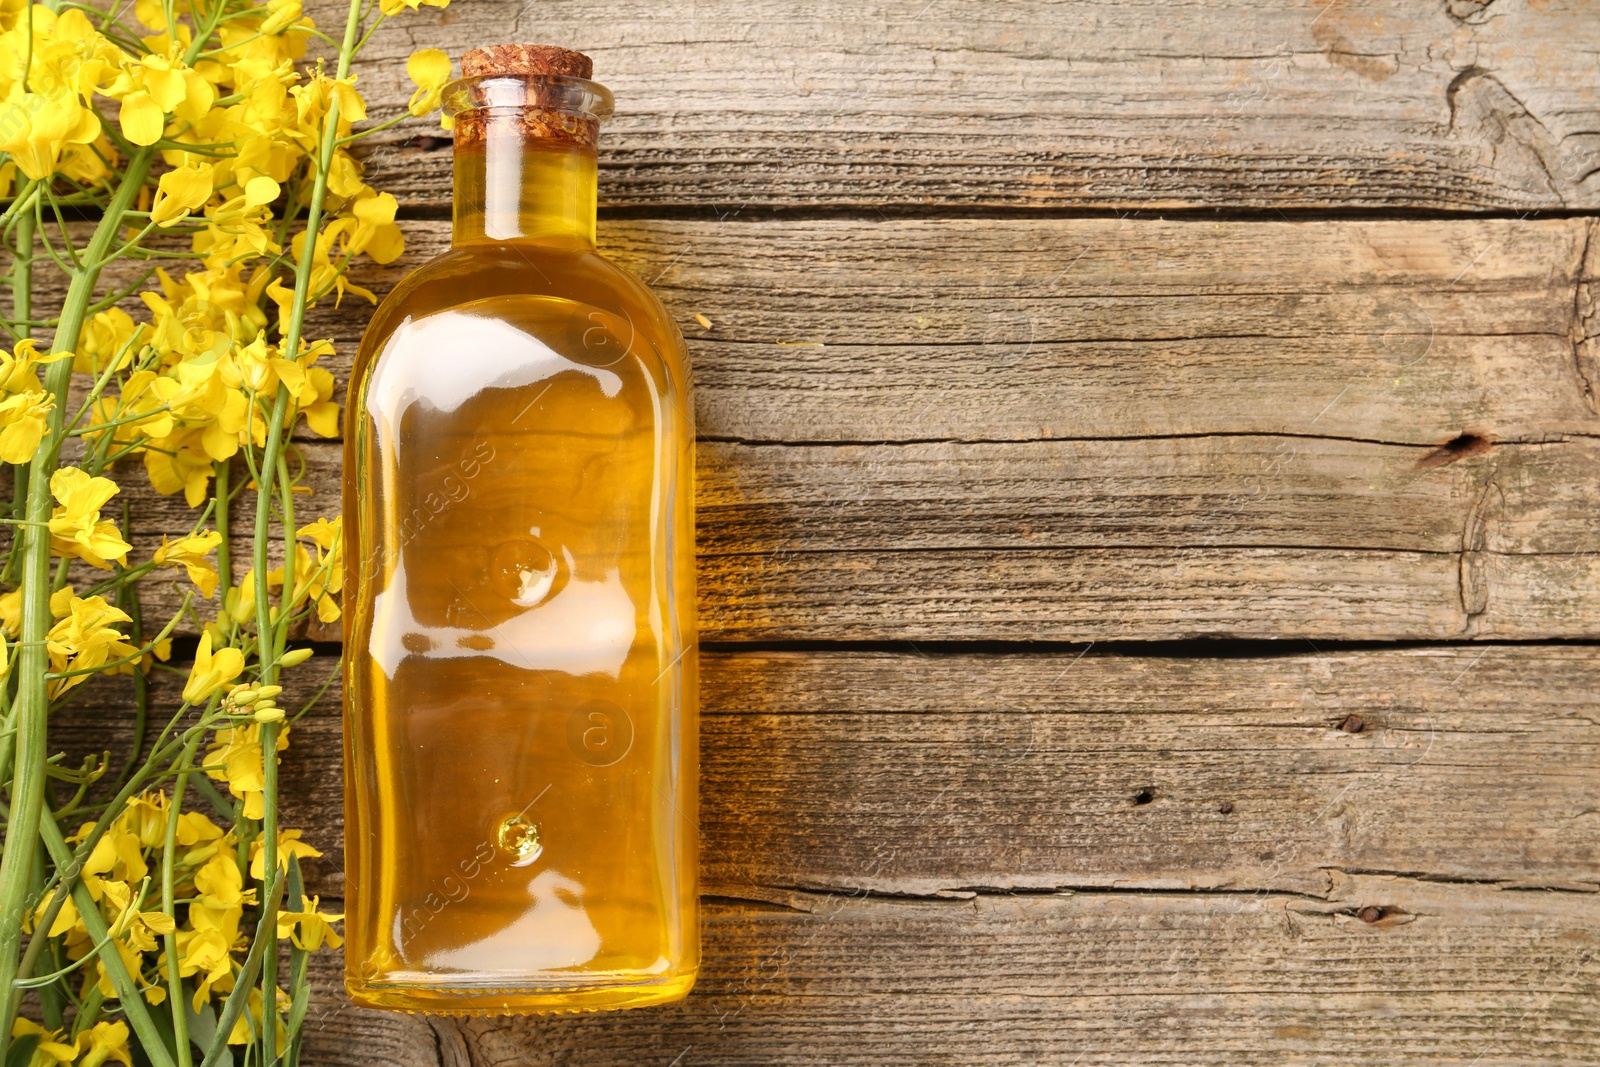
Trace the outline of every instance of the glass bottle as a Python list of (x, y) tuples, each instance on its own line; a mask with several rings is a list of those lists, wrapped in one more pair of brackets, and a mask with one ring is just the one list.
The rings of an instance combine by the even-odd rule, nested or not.
[(346, 979), (359, 1005), (415, 1011), (479, 1014), (618, 1008), (677, 1000), (692, 987), (698, 964), (695, 818), (697, 733), (692, 493), (693, 425), (688, 365), (680, 332), (648, 288), (596, 252), (596, 132), (612, 103), (582, 54), (541, 46), (497, 46), (468, 53), (445, 101), (456, 125), (453, 247), (401, 281), (374, 314), (353, 369), (346, 418)]

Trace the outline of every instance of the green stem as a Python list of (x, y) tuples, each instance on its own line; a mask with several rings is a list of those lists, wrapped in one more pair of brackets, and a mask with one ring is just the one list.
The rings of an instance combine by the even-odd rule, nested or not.
[(100, 1018), (105, 997), (97, 984), (91, 987), (74, 1019), (71, 1035), (73, 1039), (91, 1028)]
[(285, 530), (284, 537), (285, 541), (282, 594), (278, 625), (282, 633), (275, 633), (273, 639), (273, 655), (275, 660), (283, 655), (287, 645), (289, 624), (296, 606), (297, 557), (296, 548), (296, 526), (293, 499), (293, 483), (290, 477), (285, 456), (281, 452), (278, 457), (276, 474), (280, 495), (279, 505)]
[[(182, 753), (182, 767), (174, 782), (165, 835), (162, 863), (162, 909), (164, 914), (176, 923), (175, 860), (179, 819), (195, 751), (204, 735), (204, 731), (195, 731)], [(192, 1061), (187, 1024), (186, 1000), (182, 985), (180, 957), (175, 930), (163, 935), (167, 964), (168, 999), (175, 1036), (175, 1050), (179, 1067), (191, 1067)]]
[[(17, 528), (21, 551), (22, 630), (17, 659), (18, 692), (12, 715), (15, 723), (15, 767), (11, 787), (12, 804), (0, 866), (0, 942), (0, 1061), (8, 1054), (12, 1024), (18, 1008), (18, 993), (14, 983), (20, 950), (22, 917), (32, 876), (37, 828), (44, 813), (49, 661), (45, 640), (53, 621), (48, 604), (53, 588), (50, 575), (50, 535), (46, 524), (52, 508), (49, 479), (57, 464), (73, 360), (61, 358), (47, 366), (44, 386), (53, 403), (47, 418), (47, 436), (30, 463), (25, 519), (31, 524)], [(104, 258), (115, 237), (122, 218), (143, 186), (154, 154), (146, 150), (131, 157), (121, 185), (86, 248), (84, 269), (73, 273), (52, 351), (53, 355), (75, 350), (87, 306), (91, 303)]]
[[(263, 1032), (263, 1067), (274, 1067), (276, 1060), (276, 907), (279, 885), (276, 864), (276, 724), (264, 724), (260, 732), (265, 774), (263, 904), (261, 925), (267, 942), (262, 950)], [(257, 477), (257, 499), (253, 551), (255, 570), (258, 648), (262, 684), (276, 684), (278, 649), (273, 639), (268, 562), (272, 494), (266, 476), (278, 469), (283, 441), (283, 422), (288, 409), (288, 390), (280, 384)], [(285, 358), (295, 359), (299, 352), (316, 250), (316, 243), (332, 163), (338, 143), (338, 101), (334, 97), (326, 114), (300, 256), (296, 265), (294, 295), (282, 349)], [(360, 0), (351, 0), (337, 68), (337, 78), (347, 78), (360, 31)], [(293, 560), (293, 529), (285, 532), (286, 560)], [(292, 586), (285, 584), (285, 597), (292, 596)], [(286, 562), (286, 575), (293, 562)]]
[[(19, 319), (31, 318), (32, 277), (34, 217), (31, 211), (17, 218), (16, 247), (10, 278), (13, 297), (13, 317)], [(10, 771), (16, 738), (15, 705), (8, 701), (3, 720), (3, 732), (0, 736), (0, 782), (6, 781)], [(15, 475), (15, 500), (12, 508), (13, 518), (17, 515), (19, 505), (24, 507), (27, 495), (25, 466), (19, 464), (13, 468)], [(12, 549), (8, 554), (5, 571), (9, 574), (22, 533), (20, 528), (14, 535)], [(11, 1017), (8, 1013), (0, 1019), (6, 1034), (10, 1031)], [(37, 184), (29, 186), (31, 196), (37, 195)], [(0, 915), (0, 924), (9, 921), (9, 917)], [(4, 688), (4, 694), (9, 697), (9, 682)]]
[[(275, 662), (281, 656), (287, 641), (288, 624), (292, 614), (296, 565), (295, 528), (292, 495), (292, 485), (285, 456), (280, 451), (277, 461), (277, 477), (285, 534), (284, 582), (278, 625), (284, 630), (281, 635), (270, 632), (259, 640), (264, 654)], [(278, 763), (276, 752), (281, 723), (264, 723), (259, 730), (263, 757), (263, 817), (262, 838), (264, 887), (274, 886), (278, 877), (277, 837), (278, 833), (277, 811)], [(277, 965), (277, 948), (275, 936), (263, 949), (263, 1063), (272, 1064), (275, 1060), (277, 1005), (276, 987)]]
[[(270, 534), (272, 483), (257, 475), (257, 507), (253, 549), (257, 624), (257, 649), (262, 684), (274, 684), (277, 676), (278, 645), (274, 635), (268, 574), (268, 541)], [(263, 847), (265, 851), (261, 898), (265, 902), (275, 900), (278, 883), (276, 867), (276, 724), (262, 724), (258, 733), (264, 769)], [(276, 953), (276, 915), (272, 905), (263, 903), (262, 926), (271, 931), (262, 952), (263, 1025), (261, 1063), (269, 1067), (275, 1063), (277, 958)], [(287, 389), (280, 385), (274, 405), (261, 471), (262, 475), (276, 467), (275, 456), (281, 448), (281, 429), (288, 402)], [(286, 552), (292, 557), (292, 532), (286, 535)]]
[[(127, 758), (117, 779), (120, 783), (130, 777), (137, 766), (145, 741), (149, 701), (149, 680), (142, 665), (136, 665), (133, 671), (135, 702), (134, 735)], [(142, 612), (137, 582), (128, 582), (117, 589), (117, 605), (130, 616), (130, 638), (133, 645), (138, 648), (143, 642)], [(126, 499), (123, 504), (123, 530), (130, 530), (130, 510)], [(127, 574), (127, 568), (122, 568), (123, 573)]]
[(219, 603), (226, 605), (228, 592), (233, 588), (231, 545), (231, 493), (230, 489), (231, 461), (216, 461), (214, 472), (214, 498), (216, 502), (216, 513), (215, 528), (221, 537), (216, 550), (220, 590)]
[(10, 280), (13, 296), (13, 319), (19, 321), (31, 320), (33, 240), (36, 221), (34, 213), (29, 210), (17, 219), (17, 242)]

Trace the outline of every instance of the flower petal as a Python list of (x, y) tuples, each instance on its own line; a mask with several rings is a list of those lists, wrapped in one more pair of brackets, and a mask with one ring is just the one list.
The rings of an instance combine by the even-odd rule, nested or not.
[(119, 120), (124, 136), (133, 143), (142, 146), (151, 145), (160, 139), (164, 126), (164, 113), (148, 92), (139, 90), (123, 98), (119, 114)]

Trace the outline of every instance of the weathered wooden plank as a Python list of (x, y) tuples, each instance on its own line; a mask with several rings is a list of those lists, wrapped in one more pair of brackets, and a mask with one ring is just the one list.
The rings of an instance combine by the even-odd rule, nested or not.
[[(1592, 341), (1593, 281), (1600, 273), (1600, 245), (1582, 220), (1465, 222), (1181, 223), (1098, 220), (896, 222), (612, 223), (603, 228), (602, 246), (660, 292), (690, 341), (701, 434), (754, 441), (986, 440), (1280, 431), (1416, 443), (1446, 441), (1467, 429), (1505, 439), (1600, 430), (1592, 399), (1600, 371)], [(411, 253), (394, 267), (362, 276), (381, 291), (449, 241), (444, 223), (410, 224)], [(318, 314), (316, 327), (350, 353), (363, 321), (346, 312)]]
[[(387, 1029), (390, 1047), (413, 1046), (400, 1062), (492, 1067), (634, 1063), (907, 1065), (1011, 1062), (1100, 1064), (1471, 1063), (1479, 1065), (1588, 1064), (1599, 1036), (1600, 898), (1588, 893), (1530, 893), (1372, 877), (1340, 877), (1325, 898), (1262, 894), (1077, 893), (917, 901), (794, 893), (783, 906), (714, 900), (704, 911), (705, 964), (697, 990), (676, 1007), (604, 1015), (430, 1021), (439, 1043), (431, 1048), (417, 1019), (344, 1009), (312, 1023), (310, 1063), (371, 1063), (367, 1043)], [(322, 954), (316, 967), (320, 982), (336, 987), (335, 955)]]
[[(697, 386), (697, 418), (703, 436), (746, 441), (1021, 440), (1240, 433), (1283, 433), (1437, 445), (1469, 431), (1501, 440), (1540, 440), (1566, 433), (1600, 433), (1594, 282), (1600, 275), (1600, 245), (1588, 220), (1384, 221), (1229, 223), (1076, 219), (969, 219), (942, 221), (606, 222), (600, 245), (659, 292), (688, 338)], [(335, 338), (340, 351), (328, 364), (343, 382), (370, 308), (353, 298), (312, 311), (310, 335)], [(381, 293), (449, 242), (447, 223), (407, 223), (409, 253), (387, 269), (361, 265), (357, 280)], [(59, 279), (40, 277), (44, 304), (59, 295)]]
[(701, 570), (701, 630), (714, 639), (789, 640), (825, 634), (831, 639), (1147, 640), (1228, 637), (1276, 639), (1593, 638), (1600, 615), (1600, 563), (1589, 553), (1548, 557), (1483, 555), (1463, 562), (1449, 555), (1408, 552), (1206, 547), (1168, 551), (1134, 549), (884, 552), (846, 550), (773, 560), (763, 557), (705, 558)]
[[(1494, 645), (1234, 658), (1175, 658), (1074, 651), (1039, 654), (787, 653), (705, 652), (702, 661), (701, 864), (707, 894), (749, 897), (797, 887), (839, 892), (933, 893), (966, 889), (1197, 888), (1325, 894), (1339, 870), (1404, 872), (1428, 877), (1568, 888), (1600, 886), (1600, 821), (1594, 814), (1592, 783), (1600, 772), (1599, 649), (1587, 646)], [(299, 827), (328, 855), (307, 868), (312, 892), (342, 895), (339, 696), (336, 689), (293, 730), (283, 776), (284, 824)], [(127, 738), (127, 712), (109, 690), (96, 690), (53, 724), (53, 737), (77, 753)], [(327, 676), (328, 662), (292, 670), (288, 707), (295, 707)]]
[(1283, 547), (1443, 553), (1572, 553), (1600, 549), (1600, 522), (1590, 501), (1600, 474), (1600, 443), (1588, 438), (1534, 445), (1490, 444), (1486, 438), (1443, 449), (1273, 435), (1219, 437), (790, 447), (706, 443), (699, 448), (699, 549), (703, 556), (777, 556), (782, 563), (806, 552), (962, 549), (975, 552), (1049, 548), (1134, 548)]
[[(1591, 503), (1600, 473), (1600, 441), (1583, 436), (1545, 444), (1492, 444), (1485, 440), (1446, 449), (1269, 435), (1078, 441), (772, 446), (703, 442), (697, 448), (698, 549), (704, 556), (775, 556), (809, 552), (1093, 548), (1267, 547), (1446, 553), (1568, 554), (1600, 549), (1600, 520)], [(339, 443), (301, 442), (294, 447), (305, 472), (297, 512), (305, 521), (338, 508), (342, 460)], [(201, 517), (179, 496), (161, 496), (143, 486), (136, 468), (124, 478), (129, 497), (137, 496), (131, 529), (136, 537), (175, 533)], [(248, 537), (254, 514), (236, 506), (231, 525), (237, 537)]]
[[(709, 441), (700, 445), (697, 493), (701, 627), (707, 639), (1159, 639), (1194, 636), (1349, 638), (1582, 637), (1600, 633), (1600, 520), (1591, 503), (1600, 489), (1600, 442), (1584, 436), (1548, 444), (1491, 444), (1485, 439), (1446, 449), (1326, 439), (1245, 435), (1122, 440), (858, 445), (754, 446)], [(305, 518), (337, 511), (340, 475), (337, 444), (301, 444), (309, 491), (297, 508)], [(138, 557), (194, 519), (181, 498), (136, 492), (134, 543)], [(171, 616), (179, 587), (165, 581), (146, 585), (152, 618)], [(234, 516), (237, 536), (247, 538), (250, 515)]]
[[(1292, 433), (1438, 445), (1467, 430), (1504, 440), (1600, 430), (1594, 399), (1600, 368), (1593, 323), (1600, 245), (1582, 219), (1541, 222), (1127, 223), (1105, 220), (897, 222), (615, 223), (604, 228), (601, 246), (657, 289), (688, 336), (696, 380), (698, 429), (705, 436), (751, 441), (994, 440), (1222, 433)], [(402, 262), (369, 276), (380, 292), (449, 241), (445, 224), (419, 222), (407, 227), (412, 250)], [(344, 366), (364, 321), (347, 306), (317, 313), (316, 329), (340, 341)]]
[[(483, 43), (534, 38), (585, 50), (618, 98), (617, 116), (602, 136), (602, 195), (607, 203), (631, 206), (702, 205), (721, 215), (766, 206), (958, 204), (1154, 208), (1178, 206), (1504, 208), (1594, 207), (1600, 199), (1600, 100), (1591, 66), (1600, 28), (1585, 0), (1479, 3), (1474, 0), (1308, 0), (1284, 5), (1215, 0), (1175, 7), (1152, 0), (984, 5), (967, 0), (809, 5), (716, 2), (665, 11), (651, 4), (457, 0), (447, 11), (412, 14), (380, 30), (357, 68), (375, 120), (395, 114), (410, 96), (404, 58), (416, 47), (440, 47), (455, 55)], [(434, 123), (413, 120), (366, 146), (371, 180), (411, 204), (441, 205), (449, 200), (449, 149)], [(320, 0), (309, 8), (324, 25), (343, 25), (343, 6)]]

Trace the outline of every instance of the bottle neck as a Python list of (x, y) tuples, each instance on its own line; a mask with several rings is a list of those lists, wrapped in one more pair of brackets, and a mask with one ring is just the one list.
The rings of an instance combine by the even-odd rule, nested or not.
[(596, 151), (593, 146), (529, 137), (518, 115), (489, 112), (479, 135), (465, 139), (458, 134), (454, 157), (453, 244), (458, 245), (486, 241), (531, 240), (556, 243), (575, 241), (592, 248), (595, 242), (597, 191)]

